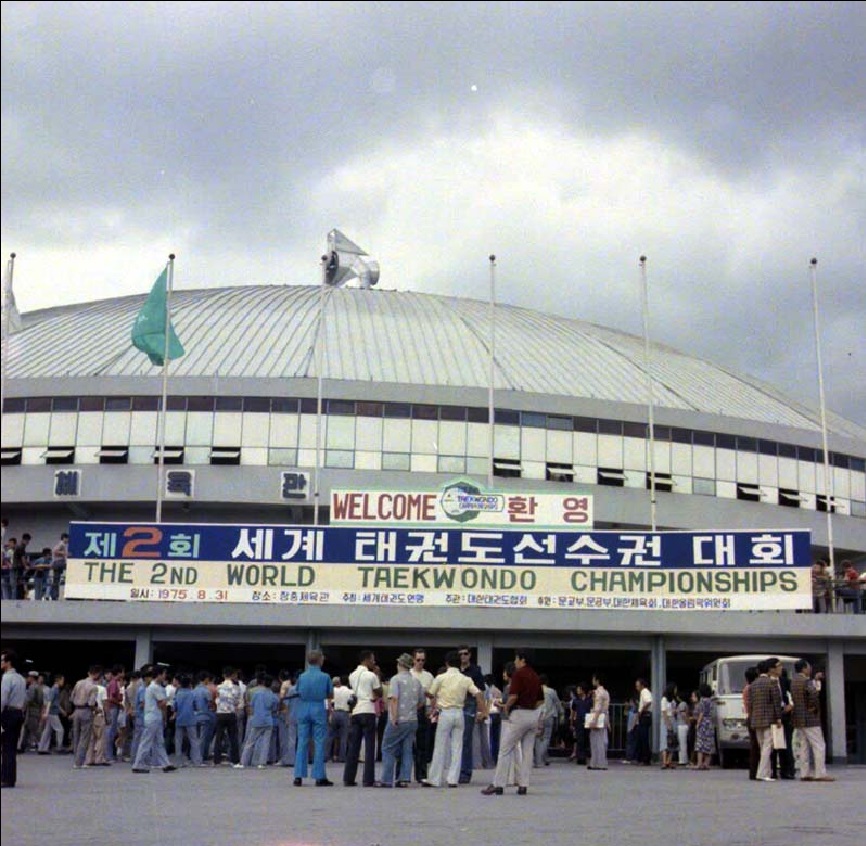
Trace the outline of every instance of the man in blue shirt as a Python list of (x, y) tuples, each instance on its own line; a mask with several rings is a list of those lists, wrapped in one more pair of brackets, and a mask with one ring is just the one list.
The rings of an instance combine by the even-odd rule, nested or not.
[(273, 725), (273, 716), (279, 707), (279, 697), (271, 690), (272, 678), (265, 673), (259, 673), (256, 678), (256, 685), (252, 687), (248, 709), (247, 735), (241, 758), (240, 767), (255, 766), (259, 768), (265, 768), (267, 762)]
[(208, 685), (212, 680), (212, 676), (207, 670), (202, 670), (197, 675), (197, 684), (193, 691), (193, 706), (195, 714), (196, 730), (202, 762), (208, 759), (210, 743), (215, 725), (215, 708), (212, 693)]
[(191, 686), (191, 678), (189, 674), (183, 673), (178, 676), (179, 687), (175, 695), (174, 705), (175, 719), (175, 750), (177, 762), (177, 766), (186, 766), (183, 752), (184, 738), (189, 742), (189, 757), (193, 766), (202, 766), (202, 758), (199, 737), (197, 729), (196, 700), (195, 693)]
[(297, 690), (298, 694), (297, 705), (298, 737), (293, 786), (301, 786), (307, 774), (307, 751), (311, 734), (314, 742), (314, 756), (312, 774), (316, 781), (316, 786), (332, 786), (333, 782), (327, 779), (325, 764), (325, 750), (328, 731), (326, 702), (333, 698), (333, 685), (330, 676), (322, 672), (321, 667), (324, 657), (320, 650), (311, 650), (307, 657), (308, 669), (298, 677)]
[(172, 772), (177, 768), (170, 764), (165, 748), (164, 729), (167, 711), (167, 695), (165, 689), (166, 667), (158, 667), (152, 671), (153, 678), (144, 693), (143, 722), (144, 728), (132, 769), (133, 773), (148, 773), (152, 766), (161, 767), (164, 772)]
[(2, 755), (0, 755), (0, 785), (4, 788), (15, 788), (17, 779), (17, 742), (24, 719), (24, 710), (26, 691), (26, 683), (15, 667), (17, 657), (12, 649), (4, 649), (0, 658), (0, 671), (2, 671), (2, 680), (0, 684), (0, 722), (2, 726)]

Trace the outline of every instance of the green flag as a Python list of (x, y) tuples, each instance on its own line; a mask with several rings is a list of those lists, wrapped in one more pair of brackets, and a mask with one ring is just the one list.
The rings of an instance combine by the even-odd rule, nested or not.
[(168, 268), (166, 268), (155, 282), (147, 299), (138, 314), (132, 329), (131, 338), (132, 344), (147, 355), (155, 366), (163, 366), (166, 352), (166, 324), (168, 329), (168, 360), (181, 358), (186, 353), (167, 316), (167, 278)]

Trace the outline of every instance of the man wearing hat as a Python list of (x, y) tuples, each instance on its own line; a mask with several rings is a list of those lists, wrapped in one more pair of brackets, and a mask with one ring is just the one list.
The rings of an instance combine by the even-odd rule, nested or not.
[(395, 786), (395, 768), (399, 767), (396, 783), (397, 787), (408, 787), (411, 781), (413, 764), (413, 743), (418, 727), (419, 710), (425, 707), (425, 695), (422, 684), (409, 672), (413, 665), (413, 657), (407, 653), (402, 653), (397, 660), (397, 674), (391, 679), (388, 691), (388, 718), (382, 742), (382, 762), (381, 781), (375, 783), (377, 787), (389, 788)]

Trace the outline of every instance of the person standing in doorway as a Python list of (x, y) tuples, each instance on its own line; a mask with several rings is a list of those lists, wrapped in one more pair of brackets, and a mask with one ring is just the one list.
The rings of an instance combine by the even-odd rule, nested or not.
[(599, 673), (595, 673), (592, 678), (593, 691), (591, 708), (588, 721), (590, 753), (590, 758), (587, 769), (594, 770), (608, 770), (607, 744), (610, 716), (610, 695), (604, 686), (602, 677)]
[(637, 763), (641, 765), (650, 766), (652, 758), (651, 736), (652, 722), (652, 695), (644, 678), (638, 678), (635, 684), (635, 688), (638, 694), (638, 723), (637, 730), (638, 736)]
[(0, 726), (2, 726), (2, 741), (0, 747), (0, 788), (15, 788), (17, 781), (17, 743), (24, 720), (24, 709), (26, 693), (26, 683), (15, 667), (17, 657), (13, 650), (7, 649), (0, 652), (0, 668), (3, 674), (0, 680)]

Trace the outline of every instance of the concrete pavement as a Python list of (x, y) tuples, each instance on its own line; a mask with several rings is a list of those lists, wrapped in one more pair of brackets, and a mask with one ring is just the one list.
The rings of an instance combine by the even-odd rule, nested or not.
[(185, 768), (172, 773), (132, 774), (128, 764), (72, 771), (70, 756), (41, 757), (29, 753), (19, 757), (18, 787), (2, 791), (2, 841), (5, 846), (89, 846), (106, 843), (140, 846), (218, 843), (223, 846), (442, 846), (459, 843), (535, 846), (580, 842), (581, 846), (670, 846), (672, 842), (706, 846), (863, 846), (861, 797), (866, 795), (866, 767), (834, 767), (837, 783), (749, 782), (745, 770), (669, 771), (611, 763), (609, 771), (589, 771), (561, 759), (534, 771), (528, 797), (518, 797), (510, 787), (504, 796), (483, 797), (479, 792), (493, 776), (491, 770), (476, 770), (473, 784), (454, 789), (383, 790), (340, 786), (341, 765), (328, 765), (328, 776), (337, 783), (333, 788), (292, 787), (292, 769)]

